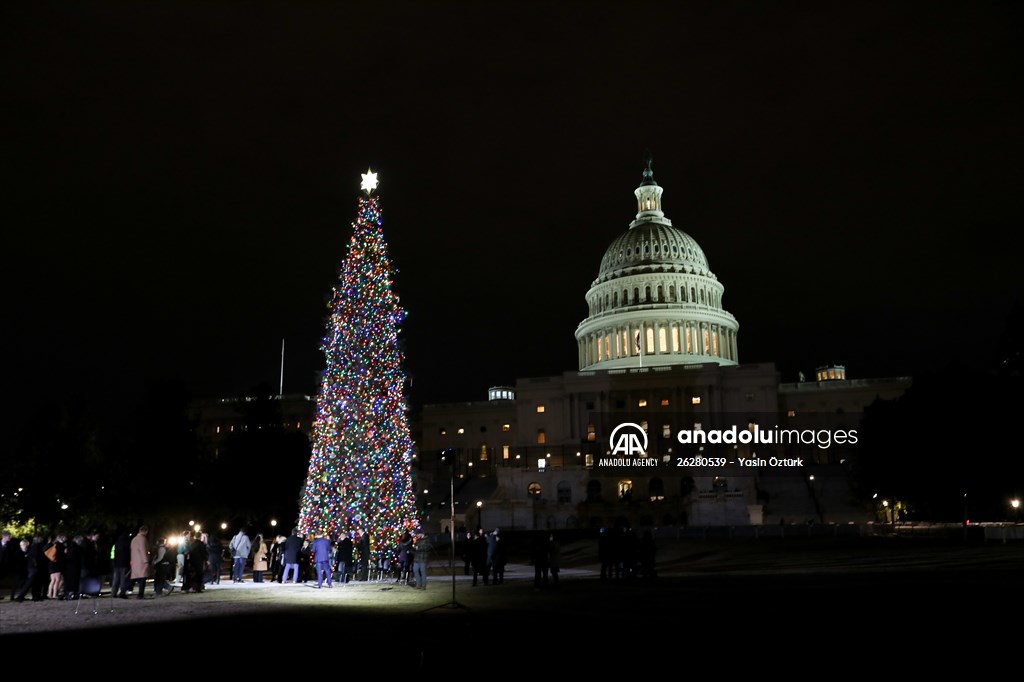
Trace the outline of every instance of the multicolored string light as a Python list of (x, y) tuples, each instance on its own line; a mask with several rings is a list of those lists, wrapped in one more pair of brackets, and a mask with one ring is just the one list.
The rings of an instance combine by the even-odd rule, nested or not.
[(331, 304), (331, 313), (322, 347), (327, 361), (317, 401), (317, 415), (312, 434), (312, 455), (300, 512), (300, 530), (310, 536), (323, 533), (336, 540), (342, 532), (350, 533), (357, 548), (363, 532), (369, 535), (371, 547), (369, 560), (372, 567), (393, 555), (403, 531), (419, 528), (411, 475), (412, 448), (404, 389), (403, 355), (398, 344), (399, 325), (405, 316), (392, 289), (392, 271), (383, 234), (379, 202), (370, 189), (359, 199), (358, 214)]

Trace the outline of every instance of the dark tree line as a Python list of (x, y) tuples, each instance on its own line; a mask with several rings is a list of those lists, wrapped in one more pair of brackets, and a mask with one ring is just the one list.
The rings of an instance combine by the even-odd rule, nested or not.
[(183, 384), (174, 380), (149, 382), (138, 397), (127, 397), (116, 405), (99, 405), (83, 395), (44, 404), (12, 435), (0, 464), (0, 521), (22, 521), (32, 518), (45, 527), (109, 527), (143, 518), (153, 523), (163, 519), (204, 518), (208, 520), (250, 521), (273, 516), (289, 523), (297, 512), (298, 498), (309, 462), (309, 442), (303, 433), (284, 429), (269, 385), (256, 388), (257, 400), (239, 403), (245, 406), (244, 421), (250, 428), (231, 436), (216, 458), (211, 447), (200, 439), (190, 415), (191, 396)]
[(1014, 518), (1008, 500), (1024, 494), (1024, 459), (1021, 455), (1022, 380), (1019, 372), (1004, 365), (991, 372), (972, 371), (954, 366), (943, 372), (915, 377), (913, 386), (897, 401), (878, 401), (866, 409), (857, 450), (856, 476), (861, 496), (866, 499), (877, 493), (880, 499), (899, 500), (908, 506), (907, 518), (934, 521), (999, 521)]

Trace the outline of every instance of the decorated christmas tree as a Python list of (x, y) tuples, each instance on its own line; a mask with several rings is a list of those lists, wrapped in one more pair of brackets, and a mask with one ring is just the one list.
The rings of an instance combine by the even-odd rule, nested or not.
[(331, 312), (322, 346), (326, 362), (317, 401), (317, 414), (312, 433), (312, 454), (300, 511), (299, 529), (308, 535), (324, 534), (336, 541), (342, 532), (348, 533), (358, 549), (365, 533), (369, 535), (370, 557), (358, 556), (371, 567), (392, 556), (403, 531), (418, 528), (411, 474), (412, 449), (404, 391), (403, 355), (398, 344), (399, 325), (404, 314), (392, 289), (392, 271), (383, 234), (380, 208), (376, 195), (377, 175), (369, 169), (363, 180), (356, 221), (331, 302)]

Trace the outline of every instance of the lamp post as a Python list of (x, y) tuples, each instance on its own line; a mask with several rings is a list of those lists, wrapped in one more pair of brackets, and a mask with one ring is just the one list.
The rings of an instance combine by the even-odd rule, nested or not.
[(1010, 501), (1010, 505), (1013, 509), (1015, 513), (1016, 517), (1016, 521), (1019, 522), (1020, 520), (1020, 512), (1021, 502), (1019, 498), (1015, 498)]

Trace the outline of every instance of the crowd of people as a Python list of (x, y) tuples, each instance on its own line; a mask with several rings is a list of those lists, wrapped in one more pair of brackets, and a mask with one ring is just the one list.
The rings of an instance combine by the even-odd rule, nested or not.
[(507, 557), (505, 543), (501, 540), (500, 529), (496, 528), (488, 532), (482, 528), (478, 528), (475, 534), (468, 531), (461, 531), (464, 537), (462, 543), (462, 557), (464, 561), (464, 575), (472, 575), (472, 586), (476, 587), (481, 579), (485, 586), (491, 584), (498, 585), (503, 584)]
[(267, 542), (259, 532), (251, 538), (243, 527), (225, 545), (212, 533), (186, 532), (172, 539), (160, 538), (152, 541), (148, 527), (144, 525), (131, 532), (118, 533), (106, 552), (98, 532), (76, 535), (69, 540), (66, 534), (15, 540), (10, 532), (4, 532), (0, 544), (0, 578), (11, 583), (10, 599), (21, 602), (30, 597), (33, 601), (101, 596), (108, 586), (112, 597), (144, 599), (150, 580), (157, 598), (177, 590), (198, 594), (209, 584), (220, 584), (222, 561), (229, 560), (232, 582), (243, 583), (250, 564), (253, 582), (302, 583), (316, 581), (318, 587), (357, 580), (393, 580), (426, 590), (426, 567), (433, 545), (424, 533), (404, 532), (397, 546), (381, 554), (387, 558), (371, 560), (370, 537), (366, 532), (343, 533), (335, 542), (325, 536), (306, 537), (294, 528), (289, 536), (279, 535)]
[(655, 563), (657, 548), (651, 531), (647, 529), (639, 539), (635, 530), (629, 527), (617, 527), (613, 528), (600, 528), (598, 540), (598, 557), (601, 565), (600, 580), (630, 580), (638, 578), (648, 581), (656, 578)]
[[(0, 539), (0, 577), (11, 584), (11, 600), (76, 599), (82, 596), (100, 596), (107, 584), (113, 597), (143, 599), (150, 579), (157, 597), (174, 592), (202, 592), (207, 585), (220, 583), (223, 561), (229, 561), (232, 581), (241, 584), (251, 560), (252, 582), (310, 583), (329, 588), (355, 580), (403, 582), (418, 589), (426, 589), (428, 563), (434, 545), (429, 537), (420, 532), (405, 531), (396, 546), (371, 554), (369, 534), (359, 529), (332, 539), (323, 534), (307, 537), (294, 528), (289, 535), (278, 535), (267, 541), (259, 532), (252, 537), (241, 527), (225, 546), (213, 533), (186, 532), (172, 539), (151, 540), (148, 527), (143, 525), (133, 533), (126, 531), (117, 534), (108, 551), (97, 531), (68, 537), (62, 533), (17, 540), (5, 531)], [(598, 550), (602, 580), (654, 578), (655, 543), (649, 530), (640, 539), (631, 528), (618, 527), (599, 531)], [(508, 548), (498, 529), (477, 529), (475, 533), (460, 528), (456, 537), (466, 576), (472, 576), (472, 586), (504, 584)], [(553, 532), (536, 531), (530, 552), (536, 589), (558, 587), (561, 564), (561, 546)]]

